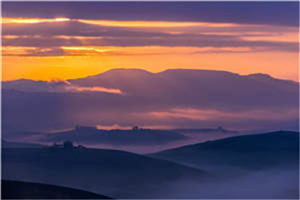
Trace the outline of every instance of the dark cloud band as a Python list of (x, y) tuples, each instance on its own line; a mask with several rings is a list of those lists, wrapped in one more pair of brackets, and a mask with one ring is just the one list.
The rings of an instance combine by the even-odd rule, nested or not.
[(249, 24), (266, 24), (298, 27), (299, 23), (299, 2), (2, 2), (2, 15), (5, 17), (53, 18), (62, 16), (75, 19), (96, 19), (119, 20), (154, 20), (159, 21), (163, 20), (168, 21), (195, 21), (218, 22)]

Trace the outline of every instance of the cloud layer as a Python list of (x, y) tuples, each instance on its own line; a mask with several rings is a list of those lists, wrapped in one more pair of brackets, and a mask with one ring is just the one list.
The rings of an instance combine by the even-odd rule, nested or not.
[(289, 26), (298, 26), (299, 22), (298, 16), (299, 12), (299, 2), (3, 2), (2, 7), (2, 16), (15, 18), (21, 16), (25, 18), (49, 18), (64, 17), (78, 19), (91, 19), (136, 21), (141, 19), (149, 21), (198, 21), (231, 23), (250, 24), (263, 24)]
[[(215, 48), (214, 52), (229, 52), (237, 48), (246, 48), (250, 51), (256, 52), (263, 51), (277, 51), (298, 52), (298, 43), (297, 28), (290, 27), (286, 28), (278, 26), (244, 25), (220, 23), (172, 22), (162, 22), (148, 21), (140, 22), (130, 21), (126, 22), (120, 21), (82, 20), (72, 19), (61, 21), (56, 21), (59, 19), (18, 19), (8, 19), (4, 18), (3, 31), (3, 35), (4, 55), (11, 56), (67, 56), (76, 54), (76, 49), (85, 48), (86, 53), (94, 53), (102, 54), (105, 50), (103, 47), (111, 46), (120, 47), (137, 47), (154, 46), (177, 47), (198, 47), (200, 50), (193, 53), (201, 52), (201, 48)], [(24, 47), (24, 54), (8, 52), (5, 47)], [(95, 48), (101, 49), (102, 46), (103, 51), (94, 51)], [(112, 54), (115, 51), (111, 50)]]

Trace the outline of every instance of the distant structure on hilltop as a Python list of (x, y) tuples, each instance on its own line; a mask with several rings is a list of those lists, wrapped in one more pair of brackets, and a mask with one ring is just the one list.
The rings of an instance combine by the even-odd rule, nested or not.
[(194, 128), (188, 129), (173, 129), (173, 131), (176, 131), (182, 133), (190, 133), (207, 132), (214, 132), (231, 133), (238, 133), (238, 131), (225, 129), (221, 126), (219, 126), (215, 128), (200, 128), (192, 129)]
[(70, 141), (66, 141), (63, 143), (63, 147), (66, 149), (73, 149), (74, 147), (73, 143)]
[(70, 141), (64, 141), (64, 142), (60, 144), (58, 143), (54, 143), (52, 146), (52, 148), (64, 149), (69, 150), (80, 148), (85, 148), (84, 146), (80, 145), (76, 146), (72, 144), (74, 143)]
[(217, 130), (221, 132), (225, 132), (226, 131), (222, 126), (218, 126), (217, 129)]
[(99, 130), (95, 127), (91, 126), (86, 126), (76, 125), (75, 128), (76, 131), (92, 131)]

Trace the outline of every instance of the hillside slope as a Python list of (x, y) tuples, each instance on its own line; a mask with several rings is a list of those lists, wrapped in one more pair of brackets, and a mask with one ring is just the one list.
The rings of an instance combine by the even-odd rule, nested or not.
[(299, 163), (299, 132), (279, 131), (278, 132), (274, 132), (262, 134), (239, 136), (196, 144), (177, 148), (156, 153), (151, 155), (156, 158), (164, 159), (202, 168), (209, 168), (209, 166), (230, 166), (248, 169), (257, 169), (270, 168), (285, 165), (294, 165)]
[(35, 182), (57, 185), (75, 188), (119, 198), (149, 198), (154, 197), (156, 192), (163, 190), (163, 185), (189, 180), (205, 181), (211, 177), (208, 174), (202, 171), (170, 162), (151, 158), (144, 156), (120, 151), (80, 148), (67, 149), (63, 148), (53, 148), (31, 149), (29, 148), (19, 149), (3, 149), (2, 154), (2, 162), (3, 160), (2, 173), (4, 179), (11, 180), (15, 180)]
[(1, 184), (2, 194), (1, 198), (4, 199), (111, 199), (109, 197), (93, 193), (75, 189), (44, 184), (36, 183), (25, 182), (15, 181), (2, 180)]

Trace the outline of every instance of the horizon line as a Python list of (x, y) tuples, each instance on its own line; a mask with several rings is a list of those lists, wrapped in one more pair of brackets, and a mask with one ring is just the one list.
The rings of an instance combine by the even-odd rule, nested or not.
[(276, 77), (270, 74), (266, 73), (259, 73), (261, 72), (256, 73), (242, 74), (230, 71), (222, 70), (216, 70), (204, 68), (203, 69), (187, 68), (170, 68), (166, 69), (156, 72), (152, 72), (149, 70), (143, 68), (139, 68), (133, 67), (135, 68), (127, 67), (118, 67), (116, 68), (112, 68), (102, 72), (94, 74), (88, 75), (80, 76), (76, 78), (69, 78), (63, 79), (59, 78), (43, 79), (18, 78), (16, 79), (3, 80), (3, 76), (1, 76), (0, 82), (11, 82), (21, 80), (40, 81), (46, 82), (65, 81), (71, 80), (82, 79), (96, 76), (109, 72), (117, 70), (135, 70), (142, 71), (146, 72), (150, 74), (157, 74), (162, 73), (167, 71), (178, 70), (197, 71), (204, 71), (219, 72), (223, 72), (233, 74), (240, 76), (260, 75), (265, 75), (270, 77), (271, 78), (279, 80), (289, 81), (297, 83), (300, 83), (300, 81), (298, 77), (298, 81), (291, 79), (287, 79)]

